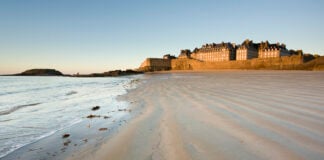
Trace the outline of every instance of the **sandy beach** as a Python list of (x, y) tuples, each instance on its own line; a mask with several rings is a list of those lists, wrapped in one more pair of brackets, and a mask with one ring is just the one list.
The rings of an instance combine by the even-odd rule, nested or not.
[(324, 72), (286, 71), (217, 71), (213, 72), (168, 73), (146, 74), (142, 80), (143, 82), (138, 88), (133, 90), (122, 98), (132, 103), (131, 109), (141, 112), (116, 134), (91, 153), (87, 152), (81, 152), (67, 159), (166, 159), (170, 160), (191, 159), (292, 159), (324, 159), (324, 104), (323, 98), (324, 89)]

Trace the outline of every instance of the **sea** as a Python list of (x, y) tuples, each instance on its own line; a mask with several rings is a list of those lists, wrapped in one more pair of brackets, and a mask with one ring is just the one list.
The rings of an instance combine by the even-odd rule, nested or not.
[(45, 77), (35, 76), (31, 77), (15, 76), (0, 76), (0, 158), (22, 147), (52, 135), (58, 131), (77, 124), (87, 120), (86, 116), (93, 113), (92, 107), (99, 106), (100, 110), (95, 113), (98, 114), (109, 113), (109, 117), (116, 119), (124, 116), (115, 110), (128, 108), (129, 103), (122, 101), (116, 99), (120, 95), (126, 94), (128, 90), (135, 88), (137, 84), (136, 82), (140, 75), (135, 76), (92, 78), (58, 77)]

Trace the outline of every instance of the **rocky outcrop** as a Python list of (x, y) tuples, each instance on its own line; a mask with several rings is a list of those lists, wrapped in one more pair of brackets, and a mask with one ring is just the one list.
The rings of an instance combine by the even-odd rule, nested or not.
[(124, 70), (126, 71), (118, 70), (113, 70), (115, 71), (110, 71), (102, 73), (96, 73), (81, 75), (71, 75), (74, 77), (110, 77), (125, 76), (130, 75), (141, 74), (144, 72), (132, 70)]
[(61, 72), (54, 69), (29, 69), (31, 70), (27, 70), (21, 73), (15, 75), (22, 76), (62, 76), (63, 74)]
[(132, 70), (126, 70), (124, 71), (120, 70), (116, 70), (114, 71), (110, 71), (102, 73), (105, 75), (103, 76), (118, 76), (131, 75), (136, 74), (140, 74), (143, 72), (140, 72)]

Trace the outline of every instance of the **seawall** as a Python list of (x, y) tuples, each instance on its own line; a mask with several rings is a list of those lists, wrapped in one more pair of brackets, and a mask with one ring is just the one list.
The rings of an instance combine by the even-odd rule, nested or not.
[(303, 60), (302, 56), (284, 56), (286, 57), (272, 58), (268, 58), (262, 59), (258, 58), (249, 60), (238, 61), (234, 61), (212, 62), (202, 62), (197, 60), (191, 59), (175, 59), (171, 61), (171, 69), (174, 70), (198, 70), (219, 69), (273, 69), (277, 70), (294, 69), (298, 69), (301, 64), (303, 64)]
[(144, 71), (148, 71), (173, 70), (206, 70), (229, 69), (236, 69), (267, 70), (324, 70), (324, 57), (320, 57), (305, 63), (305, 59), (303, 56), (295, 55), (293, 56), (286, 56), (274, 58), (257, 58), (249, 60), (235, 61), (211, 62), (203, 62), (198, 60), (185, 58), (171, 59), (147, 59), (141, 64), (140, 70)]
[(171, 60), (169, 59), (153, 58), (148, 58), (143, 61), (139, 69), (141, 71), (153, 71), (170, 70), (171, 68)]

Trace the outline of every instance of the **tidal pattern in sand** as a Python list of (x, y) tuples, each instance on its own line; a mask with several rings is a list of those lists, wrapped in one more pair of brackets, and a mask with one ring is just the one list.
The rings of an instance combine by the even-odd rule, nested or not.
[(147, 75), (147, 83), (130, 92), (129, 99), (136, 102), (133, 107), (137, 108), (144, 107), (143, 114), (136, 119), (122, 132), (98, 151), (98, 159), (103, 159), (107, 157), (113, 157), (113, 159), (245, 159), (253, 160), (268, 159), (280, 159), (284, 160), (291, 159), (312, 159), (320, 160), (324, 159), (324, 72), (296, 71), (216, 71), (214, 72), (195, 72), (155, 74)]

